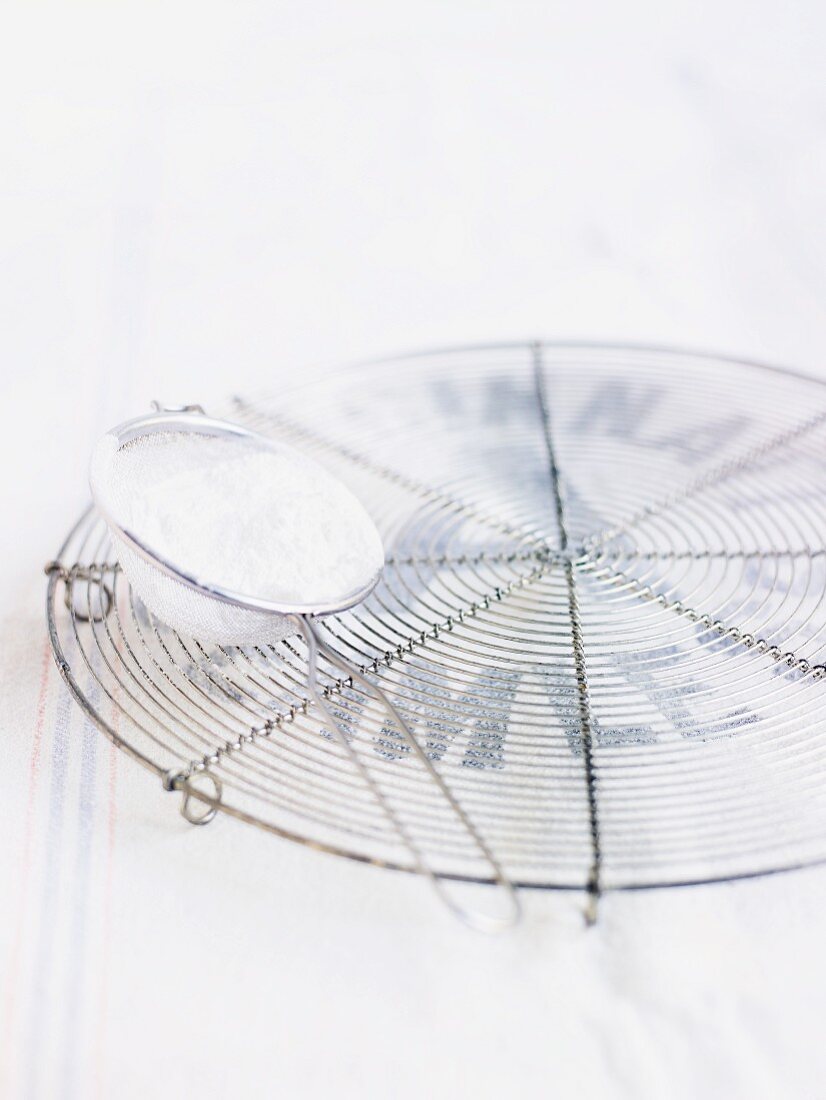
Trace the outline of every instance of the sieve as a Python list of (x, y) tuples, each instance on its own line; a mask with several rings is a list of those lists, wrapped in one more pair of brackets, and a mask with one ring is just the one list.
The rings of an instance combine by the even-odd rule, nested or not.
[[(307, 690), (363, 781), (411, 855), (417, 870), (426, 875), (447, 907), (467, 925), (481, 931), (499, 931), (517, 922), (521, 911), (515, 890), (478, 829), (456, 798), (408, 724), (380, 686), (329, 645), (317, 626), (325, 616), (340, 614), (366, 599), (381, 579), (384, 557), (381, 538), (369, 514), (350, 490), (323, 467), (294, 448), (232, 422), (210, 418), (198, 404), (164, 409), (156, 403), (152, 414), (127, 421), (107, 432), (94, 448), (90, 465), (90, 485), (95, 505), (108, 528), (119, 564), (133, 590), (147, 609), (170, 628), (219, 645), (270, 645), (299, 633), (307, 646)], [(335, 526), (337, 540), (361, 551), (356, 567), (330, 581), (335, 556), (321, 553), (301, 562), (307, 598), (250, 585), (242, 591), (237, 588), (238, 564), (210, 558), (208, 544), (197, 565), (180, 559), (159, 526), (149, 538), (129, 510), (136, 495), (157, 512), (173, 512), (181, 506), (142, 486), (141, 452), (147, 447), (163, 447), (160, 458), (174, 476), (177, 466), (193, 458), (183, 447), (196, 440), (220, 446), (219, 461), (261, 457), (287, 474), (301, 503), (304, 487), (322, 487), (334, 514), (326, 519)], [(331, 708), (319, 681), (319, 656), (378, 701), (472, 843), (489, 866), (491, 878), (505, 899), (501, 914), (485, 912), (464, 904), (429, 863), (423, 850), (354, 746), (347, 732)], [(207, 491), (205, 499), (186, 502), (186, 507), (199, 510), (207, 541), (222, 539), (220, 508)], [(265, 524), (250, 525), (249, 533), (262, 557), (268, 556), (270, 534)], [(232, 506), (237, 517), (246, 517), (245, 479)], [(188, 785), (190, 775), (169, 775), (168, 785), (182, 784), (187, 796), (200, 794)], [(286, 557), (300, 552), (284, 544), (274, 565), (290, 572)], [(215, 805), (206, 814), (188, 819), (201, 825), (214, 817)], [(127, 450), (135, 461), (125, 468), (117, 463)], [(220, 781), (210, 776), (220, 802)], [(205, 547), (190, 545), (190, 555)], [(213, 504), (219, 513), (213, 522)]]

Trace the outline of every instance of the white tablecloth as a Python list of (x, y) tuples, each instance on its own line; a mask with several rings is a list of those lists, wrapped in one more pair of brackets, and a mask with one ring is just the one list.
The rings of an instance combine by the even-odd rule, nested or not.
[(85, 499), (85, 463), (96, 432), (160, 399), (207, 402), (240, 390), (276, 389), (311, 366), (408, 348), (539, 335), (683, 343), (793, 364), (824, 375), (826, 93), (821, 69), (826, 21), (820, 3), (621, 4), (435, 3), (41, 4), (12, 0), (0, 49), (2, 398), (2, 702), (0, 706), (0, 1093), (11, 1097), (334, 1096), (817, 1097), (825, 1092), (826, 953), (821, 930), (826, 871), (814, 870), (750, 883), (605, 898), (597, 928), (583, 928), (580, 898), (529, 894), (522, 928), (495, 940), (471, 934), (447, 918), (421, 882), (314, 854), (227, 819), (198, 831), (180, 820), (175, 799), (88, 726), (68, 697), (46, 648), (43, 569)]

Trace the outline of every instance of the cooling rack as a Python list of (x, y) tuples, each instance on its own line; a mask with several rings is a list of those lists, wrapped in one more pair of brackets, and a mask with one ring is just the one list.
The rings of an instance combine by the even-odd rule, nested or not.
[[(819, 381), (774, 368), (656, 349), (529, 343), (431, 353), (343, 369), (282, 394), (234, 398), (223, 414), (311, 453), (350, 485), (376, 519), (388, 554), (383, 581), (365, 604), (322, 622), (332, 649), (381, 682), (512, 880), (522, 886), (601, 892), (726, 880), (806, 865), (826, 859), (826, 722), (824, 718), (826, 642), (826, 389)], [(48, 629), (59, 669), (78, 703), (103, 732), (180, 796), (182, 813), (195, 824), (226, 814), (324, 851), (396, 869), (413, 870), (406, 850), (306, 693), (306, 651), (298, 638), (270, 647), (213, 647), (168, 630), (134, 598), (113, 557), (103, 524), (91, 509), (80, 518), (48, 569)], [(323, 667), (324, 693), (371, 773), (440, 876), (486, 882), (487, 868), (402, 738), (367, 695)]]

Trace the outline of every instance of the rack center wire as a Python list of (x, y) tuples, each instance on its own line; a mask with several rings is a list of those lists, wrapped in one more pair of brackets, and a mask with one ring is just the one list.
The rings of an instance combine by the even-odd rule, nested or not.
[(601, 891), (601, 847), (596, 768), (594, 758), (591, 706), (589, 695), (584, 636), (581, 622), (574, 565), (569, 553), (569, 541), (560, 473), (553, 441), (551, 416), (546, 391), (543, 356), (541, 343), (533, 346), (534, 378), (544, 441), (547, 454), (550, 485), (563, 559), (562, 565), (565, 573), (573, 655), (577, 688), (580, 733), (587, 795), (591, 846), (591, 862), (587, 882), (590, 903), (587, 913), (588, 920), (592, 923), (596, 920), (598, 902)]

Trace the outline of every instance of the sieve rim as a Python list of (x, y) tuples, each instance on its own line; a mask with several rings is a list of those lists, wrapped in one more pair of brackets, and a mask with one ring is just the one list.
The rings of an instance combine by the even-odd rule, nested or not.
[[(130, 549), (169, 578), (182, 584), (198, 595), (216, 599), (232, 607), (281, 615), (327, 615), (346, 611), (360, 603), (376, 588), (383, 571), (383, 567), (360, 589), (335, 602), (286, 603), (240, 593), (186, 571), (143, 542), (140, 538), (117, 520), (105, 505), (90, 476), (89, 483), (95, 507), (114, 537), (120, 538)], [(127, 420), (107, 431), (95, 447), (108, 437), (114, 438), (119, 449), (135, 439), (165, 431), (198, 434), (216, 437), (232, 436), (248, 440), (272, 452), (298, 451), (286, 444), (278, 443), (259, 433), (227, 420), (210, 417), (198, 411), (157, 412)], [(375, 527), (372, 518), (354, 495), (368, 521)], [(314, 459), (301, 455), (302, 459), (319, 465)], [(335, 481), (334, 475), (326, 471)]]

